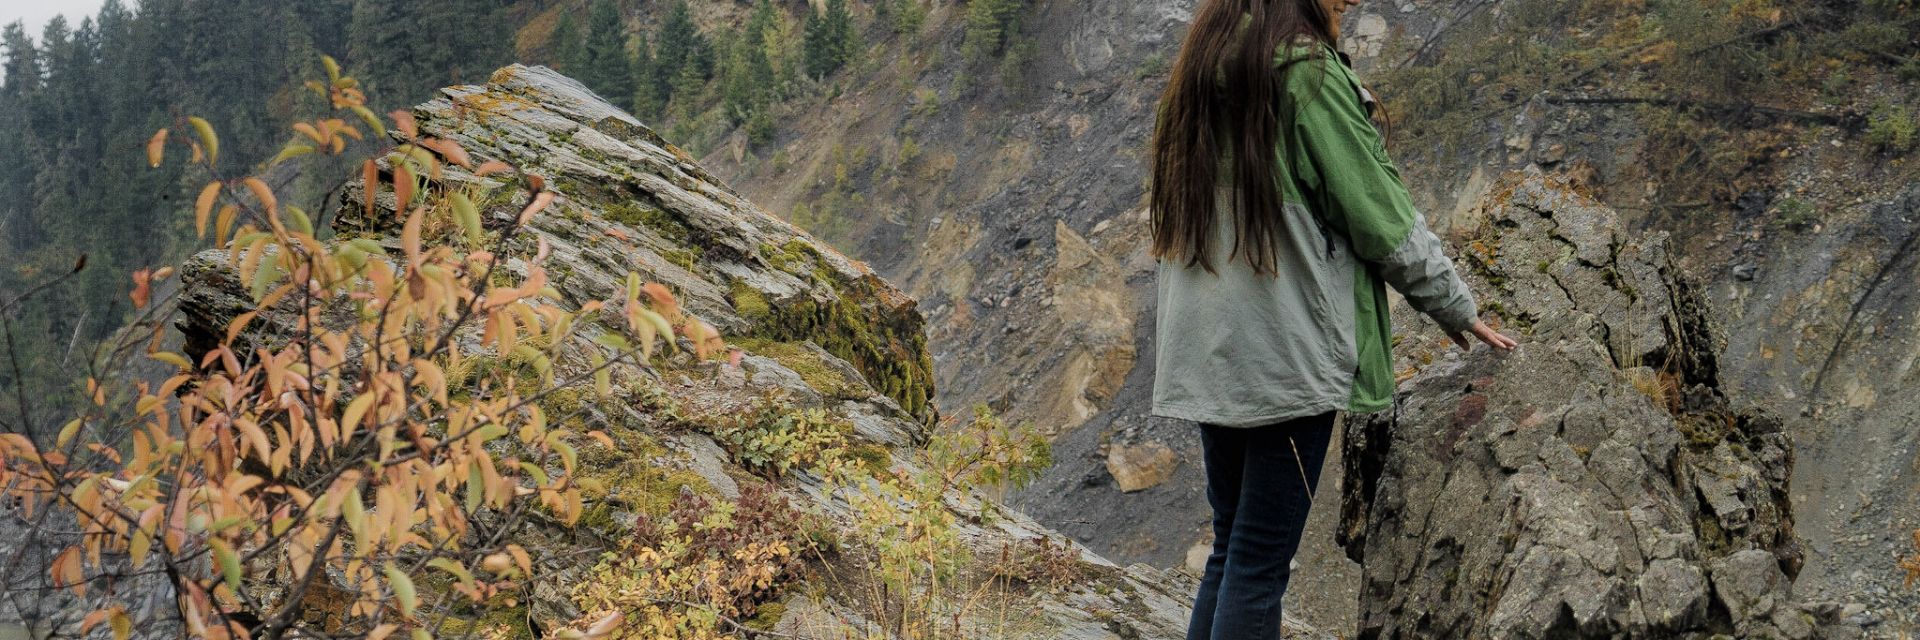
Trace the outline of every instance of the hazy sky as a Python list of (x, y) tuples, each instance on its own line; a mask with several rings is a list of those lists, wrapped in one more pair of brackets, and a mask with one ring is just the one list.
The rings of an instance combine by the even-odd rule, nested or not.
[[(15, 21), (23, 21), (28, 33), (37, 41), (46, 22), (56, 15), (65, 14), (70, 25), (76, 26), (83, 17), (89, 17), (97, 14), (104, 0), (0, 0), (0, 25), (9, 24)], [(130, 7), (135, 3), (122, 1), (126, 5)]]

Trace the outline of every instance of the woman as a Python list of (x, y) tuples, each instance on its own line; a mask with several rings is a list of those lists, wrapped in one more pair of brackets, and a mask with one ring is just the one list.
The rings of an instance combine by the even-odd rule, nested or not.
[(1372, 412), (1390, 407), (1394, 389), (1386, 286), (1393, 286), (1417, 310), (1433, 318), (1460, 347), (1469, 348), (1469, 335), (1504, 352), (1517, 344), (1481, 322), (1472, 296), (1413, 204), (1369, 117), (1373, 104), (1337, 50), (1341, 15), (1361, 0), (1202, 0), (1162, 98), (1153, 145), (1152, 252), (1158, 260), (1157, 355), (1153, 414), (1200, 423), (1215, 539), (1192, 615), (1188, 640), (1265, 640), (1280, 635), (1281, 601), (1337, 411)]

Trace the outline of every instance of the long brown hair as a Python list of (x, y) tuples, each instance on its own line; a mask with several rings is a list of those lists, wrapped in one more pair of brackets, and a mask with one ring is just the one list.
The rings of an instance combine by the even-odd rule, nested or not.
[[(1338, 46), (1327, 12), (1318, 0), (1203, 0), (1189, 29), (1160, 101), (1153, 143), (1151, 198), (1153, 256), (1215, 271), (1207, 259), (1215, 218), (1215, 192), (1221, 154), (1231, 148), (1236, 239), (1227, 261), (1243, 254), (1258, 274), (1275, 274), (1283, 201), (1275, 180), (1276, 145), (1282, 132), (1279, 103), (1283, 89), (1282, 78), (1296, 59), (1275, 68), (1277, 47), (1303, 36)], [(1314, 56), (1326, 55), (1316, 46)]]

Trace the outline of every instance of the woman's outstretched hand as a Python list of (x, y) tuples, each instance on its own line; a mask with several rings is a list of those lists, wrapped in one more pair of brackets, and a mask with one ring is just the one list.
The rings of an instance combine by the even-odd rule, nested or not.
[(1480, 341), (1501, 351), (1513, 351), (1517, 346), (1517, 342), (1512, 338), (1499, 333), (1490, 327), (1483, 321), (1478, 321), (1466, 332), (1448, 334), (1452, 341), (1464, 350), (1471, 350), (1471, 343), (1468, 338), (1469, 333)]

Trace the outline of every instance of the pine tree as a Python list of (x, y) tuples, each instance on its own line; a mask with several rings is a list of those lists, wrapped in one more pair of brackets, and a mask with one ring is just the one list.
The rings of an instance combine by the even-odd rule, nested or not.
[(844, 0), (827, 0), (824, 12), (810, 13), (804, 32), (804, 50), (808, 74), (815, 79), (821, 79), (841, 67), (857, 53), (862, 43), (853, 23), (852, 17)]
[(625, 31), (614, 0), (595, 0), (589, 11), (587, 36), (584, 48), (587, 60), (585, 67), (576, 73), (587, 86), (619, 106), (630, 107), (632, 75), (631, 62), (625, 46)]
[(20, 21), (16, 21), (7, 25), (0, 33), (0, 46), (5, 47), (4, 84), (0, 88), (6, 95), (16, 96), (35, 91), (39, 88), (43, 73), (39, 52)]
[(976, 63), (998, 55), (1019, 28), (1019, 20), (1025, 7), (1025, 0), (972, 0), (966, 11), (967, 27), (962, 49), (967, 61)]
[(575, 75), (582, 73), (588, 65), (588, 55), (581, 36), (571, 13), (562, 14), (551, 37), (553, 51), (552, 58), (553, 66), (564, 73)]
[(671, 101), (681, 86), (696, 84), (682, 79), (690, 73), (703, 83), (712, 70), (712, 54), (709, 44), (693, 21), (690, 7), (686, 0), (675, 0), (661, 26), (656, 54), (656, 86), (663, 102)]
[(876, 0), (877, 2), (894, 6), (893, 11), (896, 15), (894, 29), (895, 33), (918, 33), (924, 24), (927, 16), (927, 9), (921, 4), (921, 0)]
[(658, 76), (660, 68), (646, 35), (643, 33), (639, 35), (631, 66), (632, 73), (631, 86), (633, 87), (630, 112), (643, 119), (653, 119), (659, 116), (665, 101), (665, 95), (662, 89), (663, 85)]
[(894, 33), (898, 28), (899, 17), (897, 3), (893, 0), (874, 0), (872, 4), (874, 17), (874, 26), (883, 33)]

